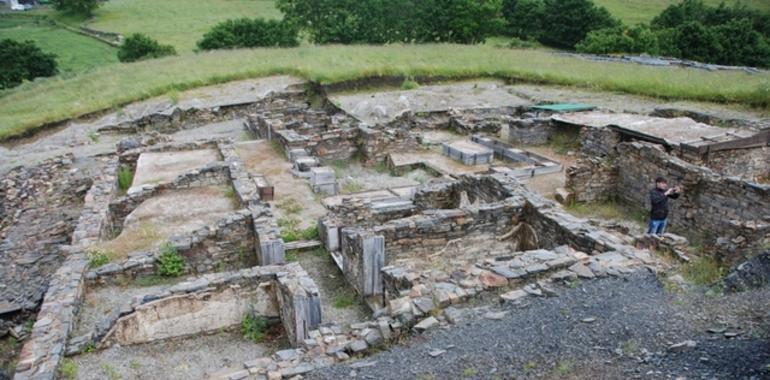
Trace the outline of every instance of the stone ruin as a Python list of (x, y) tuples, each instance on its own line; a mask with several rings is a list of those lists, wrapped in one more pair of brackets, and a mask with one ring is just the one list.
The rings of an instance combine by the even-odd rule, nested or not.
[[(0, 301), (3, 317), (38, 311), (16, 365), (16, 379), (54, 379), (64, 357), (78, 359), (119, 347), (193, 338), (239, 326), (246, 314), (261, 316), (279, 326), (286, 345), (206, 375), (209, 379), (288, 378), (346, 360), (442, 324), (458, 323), (465, 304), (473, 299), (512, 302), (554, 294), (555, 287), (580, 279), (620, 275), (663, 265), (647, 247), (686, 250), (679, 236), (669, 235), (663, 239), (636, 236), (570, 215), (557, 203), (526, 186), (541, 176), (565, 176), (564, 188), (556, 190), (556, 199), (565, 203), (617, 200), (636, 208), (645, 208), (647, 189), (659, 174), (673, 179), (686, 189), (671, 218), (674, 231), (707, 235), (720, 256), (737, 261), (770, 244), (769, 202), (770, 134), (762, 125), (731, 125), (729, 130), (663, 111), (653, 116), (597, 113), (554, 114), (532, 110), (533, 102), (512, 98), (500, 106), (410, 110), (372, 123), (357, 109), (345, 109), (321, 90), (294, 84), (245, 100), (238, 97), (201, 106), (192, 102), (167, 108), (151, 103), (129, 117), (107, 116), (94, 123), (105, 136), (117, 136), (117, 149), (93, 157), (88, 179), (57, 179), (60, 188), (42, 190), (38, 178), (71, 176), (74, 157), (56, 158), (3, 179), (5, 249), (14, 266), (3, 265), (4, 279), (15, 279)], [(296, 256), (320, 247), (328, 256), (334, 271), (369, 309), (369, 318), (347, 321), (329, 320), (323, 311), (329, 306), (328, 290)], [(53, 216), (39, 228), (53, 236), (42, 243), (42, 259), (26, 257), (16, 225), (53, 211), (39, 206), (34, 214), (13, 211), (23, 207), (17, 192), (62, 207), (83, 201), (76, 216)], [(543, 144), (564, 130), (580, 138), (579, 160), (565, 171), (563, 162), (526, 147)], [(184, 259), (180, 278), (151, 286), (134, 285), (160, 276), (161, 257), (171, 249)], [(317, 237), (286, 242), (286, 216), (298, 212), (299, 224), (317, 229)], [(356, 189), (341, 182), (361, 172), (365, 183)], [(94, 264), (94, 253), (112, 252), (111, 262)], [(299, 211), (286, 210), (288, 200), (302, 204)], [(22, 277), (38, 276), (40, 280), (24, 287)], [(418, 171), (427, 175), (420, 182), (407, 176)], [(120, 184), (125, 173), (132, 173), (132, 184)], [(50, 201), (47, 194), (68, 194)], [(11, 269), (27, 265), (33, 272)], [(213, 139), (205, 130), (223, 134)]]

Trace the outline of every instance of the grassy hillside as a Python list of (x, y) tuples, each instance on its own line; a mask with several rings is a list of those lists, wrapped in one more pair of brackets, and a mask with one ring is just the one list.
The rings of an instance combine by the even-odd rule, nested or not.
[(26, 40), (32, 40), (45, 52), (56, 54), (60, 72), (77, 72), (112, 63), (117, 62), (116, 49), (108, 45), (88, 37), (46, 24), (36, 24), (32, 18), (18, 18), (0, 17), (0, 39), (8, 38), (21, 41)]
[(688, 69), (647, 67), (629, 64), (592, 62), (570, 57), (558, 56), (543, 51), (503, 49), (486, 46), (448, 45), (434, 45), (344, 46), (312, 46), (289, 49), (266, 49), (223, 51), (184, 55), (134, 63), (107, 66), (70, 78), (53, 78), (23, 85), (0, 96), (0, 139), (6, 139), (45, 123), (77, 116), (177, 90), (237, 79), (275, 74), (290, 74), (327, 83), (380, 75), (437, 76), (449, 77), (488, 76), (616, 91), (675, 99), (686, 99), (740, 103), (765, 106), (770, 105), (770, 74), (749, 74), (741, 72), (712, 72)]
[(230, 18), (255, 17), (273, 18), (281, 17), (281, 13), (275, 8), (273, 0), (208, 0), (204, 1), (192, 0), (111, 0), (106, 2), (96, 11), (95, 20), (87, 26), (95, 29), (120, 33), (125, 35), (138, 32), (146, 33), (164, 44), (172, 44), (180, 53), (192, 51), (196, 43), (214, 24)]
[[(605, 7), (616, 17), (628, 24), (636, 24), (642, 22), (649, 22), (663, 10), (670, 5), (679, 3), (682, 0), (592, 0), (597, 4)], [(740, 2), (748, 6), (768, 12), (770, 12), (770, 0), (703, 0), (707, 4), (716, 6), (723, 2), (729, 5)]]

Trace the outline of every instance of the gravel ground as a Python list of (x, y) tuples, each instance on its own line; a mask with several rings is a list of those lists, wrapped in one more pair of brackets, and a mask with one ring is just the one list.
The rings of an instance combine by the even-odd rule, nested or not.
[[(521, 305), (502, 305), (499, 310), (508, 312), (502, 320), (485, 319), (481, 310), (458, 325), (413, 338), (406, 344), (368, 358), (356, 365), (374, 364), (354, 369), (350, 364), (329, 367), (312, 373), (308, 379), (360, 378), (365, 379), (447, 379), (466, 378), (491, 379), (770, 379), (770, 346), (767, 341), (768, 312), (770, 308), (770, 288), (730, 296), (708, 296), (701, 290), (667, 291), (654, 275), (646, 271), (640, 271), (624, 279), (615, 278), (581, 282), (577, 286), (560, 290), (557, 298), (530, 299)], [(670, 345), (688, 340), (696, 342), (696, 347), (677, 352), (669, 350)], [(428, 353), (435, 348), (447, 351), (433, 358)], [(739, 333), (736, 338), (726, 338), (725, 333)]]

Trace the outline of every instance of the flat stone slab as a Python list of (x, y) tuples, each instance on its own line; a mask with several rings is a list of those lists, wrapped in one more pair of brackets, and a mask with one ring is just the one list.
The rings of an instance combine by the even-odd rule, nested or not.
[(146, 184), (152, 184), (171, 181), (177, 177), (191, 171), (205, 166), (210, 163), (220, 161), (219, 153), (214, 149), (198, 149), (198, 150), (164, 152), (149, 152), (140, 154), (138, 159), (132, 187), (140, 186)]
[(466, 140), (461, 140), (449, 143), (444, 143), (442, 147), (443, 154), (456, 160), (462, 161), (465, 165), (471, 165), (488, 164), (492, 162), (494, 158), (494, 151), (482, 145)]
[(583, 112), (579, 113), (554, 115), (552, 120), (573, 125), (588, 126), (599, 128), (610, 126), (614, 126), (641, 134), (664, 140), (672, 145), (701, 140), (703, 138), (711, 138), (728, 135), (733, 135), (731, 139), (745, 137), (750, 137), (749, 133), (740, 134), (738, 130), (713, 126), (697, 122), (689, 117), (665, 118), (623, 113), (616, 114), (597, 112)]

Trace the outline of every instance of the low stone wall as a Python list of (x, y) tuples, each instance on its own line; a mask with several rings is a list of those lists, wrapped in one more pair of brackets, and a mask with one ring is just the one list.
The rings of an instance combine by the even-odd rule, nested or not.
[(142, 343), (211, 331), (240, 324), (246, 314), (252, 312), (260, 316), (273, 318), (280, 317), (292, 344), (296, 345), (306, 339), (309, 331), (318, 327), (321, 321), (319, 292), (314, 282), (297, 263), (287, 265), (254, 267), (233, 272), (222, 272), (209, 274), (147, 294), (135, 297), (97, 323), (94, 331), (72, 339), (68, 354), (77, 354), (91, 343), (101, 349), (117, 343), (122, 345)]
[[(172, 236), (168, 241), (185, 260), (184, 274), (199, 274), (220, 271), (224, 268), (229, 269), (247, 267), (256, 264), (257, 258), (254, 254), (256, 247), (250, 210), (244, 209), (232, 213), (222, 219), (215, 224), (203, 227), (188, 234)], [(161, 250), (157, 248), (149, 250), (131, 253), (126, 261), (118, 263), (110, 263), (89, 272), (86, 277), (91, 284), (113, 284), (118, 280), (133, 279), (139, 276), (156, 273), (156, 262)]]
[[(623, 143), (618, 146), (618, 157), (615, 161), (619, 173), (617, 187), (617, 192), (619, 199), (636, 206), (648, 205), (648, 195), (656, 177), (661, 176), (667, 177), (671, 186), (680, 185), (683, 191), (679, 199), (671, 201), (671, 210), (669, 220), (671, 226), (689, 236), (708, 236), (712, 242), (718, 237), (729, 236), (742, 242), (743, 248), (750, 249), (765, 246), (770, 242), (770, 222), (767, 218), (770, 201), (770, 185), (760, 185), (718, 175), (709, 169), (691, 164), (667, 154), (651, 144), (639, 143)], [(739, 261), (747, 258), (745, 252), (721, 252), (729, 262)], [(752, 225), (754, 233), (745, 235), (741, 229), (741, 225)]]
[(84, 290), (84, 275), (89, 262), (82, 250), (99, 239), (105, 228), (109, 226), (108, 209), (109, 202), (116, 188), (117, 159), (110, 159), (86, 195), (84, 208), (72, 238), (72, 246), (66, 260), (53, 276), (29, 338), (23, 346), (16, 368), (15, 379), (24, 380), (28, 379), (45, 380), (56, 378), (58, 365), (63, 356), (67, 339), (74, 326), (77, 313), (81, 304)]
[(504, 129), (503, 135), (507, 142), (512, 144), (529, 145), (539, 145), (546, 144), (550, 138), (558, 129), (548, 117), (543, 118), (539, 117), (528, 117), (530, 118), (515, 119), (510, 121)]
[(411, 130), (399, 129), (384, 129), (381, 127), (372, 127), (361, 125), (359, 127), (358, 148), (365, 162), (370, 163), (386, 161), (389, 154), (399, 152), (407, 152), (414, 151), (420, 148), (421, 143), (419, 139), (419, 134)]

